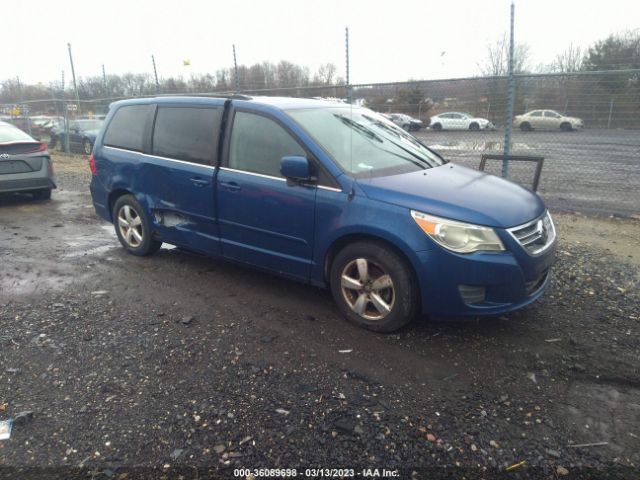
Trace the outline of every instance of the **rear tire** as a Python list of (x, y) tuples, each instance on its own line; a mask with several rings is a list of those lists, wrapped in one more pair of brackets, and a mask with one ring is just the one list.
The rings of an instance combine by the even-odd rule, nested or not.
[(524, 132), (528, 132), (532, 130), (531, 126), (528, 122), (524, 122), (520, 124), (520, 130)]
[(330, 284), (334, 299), (341, 313), (351, 322), (358, 326), (377, 332), (392, 332), (409, 323), (416, 315), (419, 306), (418, 293), (412, 273), (405, 260), (387, 246), (376, 242), (357, 242), (347, 246), (337, 254), (331, 265)]
[(151, 232), (151, 224), (142, 207), (133, 195), (127, 194), (119, 197), (116, 201), (113, 208), (112, 216), (116, 233), (121, 244), (129, 253), (139, 256), (146, 256), (155, 253), (160, 249), (162, 242), (153, 239)]
[(35, 200), (48, 200), (51, 198), (52, 190), (47, 188), (48, 189), (41, 189), (31, 192)]

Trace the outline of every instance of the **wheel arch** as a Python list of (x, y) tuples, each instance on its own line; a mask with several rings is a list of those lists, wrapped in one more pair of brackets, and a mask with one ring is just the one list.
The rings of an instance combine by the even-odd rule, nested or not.
[(113, 208), (117, 200), (123, 195), (132, 194), (129, 190), (122, 188), (116, 188), (110, 192), (108, 198), (109, 216), (112, 222), (113, 220)]

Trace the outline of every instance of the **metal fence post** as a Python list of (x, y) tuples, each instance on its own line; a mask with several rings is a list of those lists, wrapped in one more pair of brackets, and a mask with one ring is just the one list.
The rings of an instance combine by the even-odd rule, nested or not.
[(509, 53), (508, 76), (508, 90), (507, 111), (505, 119), (504, 153), (505, 159), (502, 168), (502, 175), (505, 179), (508, 175), (508, 162), (507, 158), (510, 152), (514, 105), (514, 90), (515, 90), (513, 69), (514, 59), (514, 4), (512, 1), (510, 11), (510, 36)]
[(346, 72), (346, 78), (347, 96), (347, 100), (350, 105), (353, 99), (352, 98), (352, 88), (350, 83), (349, 68), (349, 30), (347, 26), (345, 29), (345, 38)]
[(612, 118), (612, 114), (614, 102), (614, 100), (615, 99), (611, 98), (609, 112), (607, 125), (607, 129), (610, 129), (611, 122)]
[(63, 145), (64, 152), (68, 155), (70, 154), (69, 133), (69, 104), (65, 102), (64, 107), (64, 121), (65, 126), (64, 128), (65, 134), (64, 147)]

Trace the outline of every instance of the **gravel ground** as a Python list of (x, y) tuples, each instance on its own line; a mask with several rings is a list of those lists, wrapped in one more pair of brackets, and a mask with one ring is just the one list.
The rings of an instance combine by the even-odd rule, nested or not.
[[(555, 216), (561, 240), (552, 288), (539, 302), (511, 315), (474, 321), (420, 319), (394, 335), (373, 334), (353, 327), (340, 317), (327, 292), (219, 261), (195, 256), (176, 249), (162, 249), (154, 258), (135, 258), (121, 251), (111, 227), (95, 217), (87, 190), (86, 158), (56, 158), (59, 188), (50, 202), (37, 203), (26, 196), (0, 197), (0, 419), (15, 418), (11, 440), (0, 441), (0, 478), (235, 478), (234, 469), (289, 468), (304, 476), (305, 468), (354, 469), (354, 476), (363, 477), (365, 468), (397, 469), (400, 478), (640, 478), (640, 296), (637, 289), (640, 269), (640, 223), (633, 220), (588, 218), (572, 215)], [(314, 478), (347, 472), (307, 472)], [(255, 478), (274, 477), (273, 472), (256, 472)]]

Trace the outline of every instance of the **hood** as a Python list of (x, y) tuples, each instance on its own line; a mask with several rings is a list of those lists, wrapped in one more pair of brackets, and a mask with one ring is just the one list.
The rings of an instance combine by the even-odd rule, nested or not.
[(465, 222), (493, 227), (508, 228), (525, 223), (541, 215), (546, 208), (538, 195), (523, 187), (499, 177), (450, 163), (435, 168), (405, 174), (357, 180), (358, 184), (367, 196), (376, 200), (420, 211), (424, 213)]

